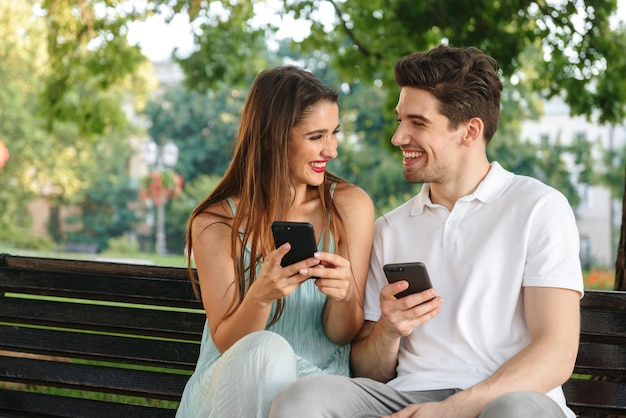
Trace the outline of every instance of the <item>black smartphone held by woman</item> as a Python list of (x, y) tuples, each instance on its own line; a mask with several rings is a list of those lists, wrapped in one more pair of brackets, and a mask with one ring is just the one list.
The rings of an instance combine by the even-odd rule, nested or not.
[(272, 231), (276, 248), (287, 242), (291, 243), (291, 250), (282, 258), (281, 265), (284, 267), (305, 259), (312, 257), (317, 250), (317, 245), (313, 225), (307, 222), (297, 222), (277, 221), (272, 223)]
[(388, 264), (383, 266), (383, 270), (388, 281), (390, 283), (402, 280), (406, 280), (409, 284), (409, 288), (396, 294), (396, 298), (401, 298), (405, 296), (423, 291), (432, 287), (428, 272), (423, 262), (410, 262), (406, 263)]

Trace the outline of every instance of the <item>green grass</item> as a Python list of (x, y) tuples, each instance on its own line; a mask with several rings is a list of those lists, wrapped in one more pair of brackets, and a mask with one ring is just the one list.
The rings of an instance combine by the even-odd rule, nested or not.
[(12, 248), (0, 242), (0, 253), (6, 253), (18, 256), (28, 256), (54, 258), (84, 260), (94, 260), (117, 261), (142, 264), (151, 264), (159, 266), (163, 266), (186, 267), (186, 261), (183, 254), (160, 255), (153, 253), (146, 253), (140, 252), (123, 254), (106, 251), (96, 254), (92, 254), (72, 253), (56, 251), (37, 251)]

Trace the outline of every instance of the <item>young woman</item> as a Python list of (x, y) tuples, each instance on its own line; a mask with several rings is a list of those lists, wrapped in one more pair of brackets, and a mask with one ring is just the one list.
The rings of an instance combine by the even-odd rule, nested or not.
[[(187, 252), (195, 260), (200, 293), (207, 317), (198, 364), (186, 387), (177, 417), (266, 417), (275, 393), (300, 377), (317, 374), (349, 375), (350, 342), (357, 334), (363, 322), (362, 302), (372, 240), (374, 211), (371, 199), (363, 190), (326, 171), (327, 162), (337, 157), (339, 123), (338, 94), (310, 73), (296, 67), (286, 66), (267, 70), (259, 74), (252, 85), (244, 106), (232, 161), (220, 184), (191, 214), (187, 234)], [(289, 242), (275, 249), (271, 228), (273, 221), (310, 222), (314, 228), (319, 249), (315, 256), (282, 268), (281, 260), (290, 248)]]

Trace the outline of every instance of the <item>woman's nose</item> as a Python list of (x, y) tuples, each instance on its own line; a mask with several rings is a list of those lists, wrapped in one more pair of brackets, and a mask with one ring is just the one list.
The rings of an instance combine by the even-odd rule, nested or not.
[(327, 158), (333, 159), (337, 157), (338, 153), (337, 148), (338, 150), (338, 142), (335, 136), (333, 136), (333, 137), (326, 141), (325, 142), (324, 148), (322, 150), (322, 155)]

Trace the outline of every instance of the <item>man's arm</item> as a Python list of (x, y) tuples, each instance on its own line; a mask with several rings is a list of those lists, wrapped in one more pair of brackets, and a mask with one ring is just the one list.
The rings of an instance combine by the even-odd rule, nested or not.
[(411, 406), (392, 416), (397, 417), (409, 416), (413, 417), (442, 416), (448, 413), (455, 417), (476, 417), (488, 402), (502, 394), (515, 391), (533, 391), (545, 393), (566, 381), (572, 373), (578, 349), (580, 318), (579, 292), (573, 290), (554, 288), (524, 287), (524, 303), (525, 317), (531, 336), (531, 343), (500, 367), (492, 376), (472, 387), (456, 394), (439, 403), (424, 404)]
[(430, 289), (397, 300), (394, 295), (408, 287), (406, 280), (384, 286), (380, 295), (381, 316), (378, 322), (366, 321), (352, 346), (351, 353), (351, 367), (355, 376), (368, 377), (385, 383), (395, 377), (401, 338), (410, 335), (415, 328), (439, 314), (442, 297), (436, 297), (436, 290)]

